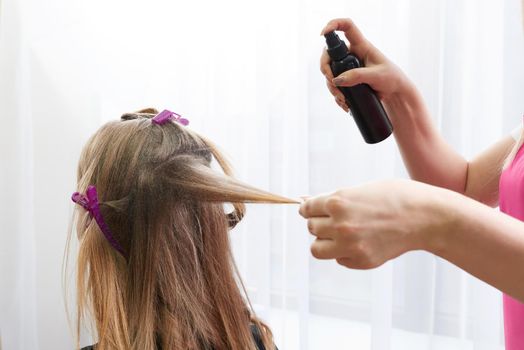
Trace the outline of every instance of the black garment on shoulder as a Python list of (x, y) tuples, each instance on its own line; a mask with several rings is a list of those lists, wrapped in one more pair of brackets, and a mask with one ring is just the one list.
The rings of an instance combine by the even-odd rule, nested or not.
[[(251, 325), (250, 328), (258, 350), (266, 350), (264, 346), (263, 345), (262, 338), (260, 332), (260, 330), (255, 325)], [(96, 350), (96, 346), (92, 345), (93, 346), (88, 346), (81, 349), (82, 350)], [(279, 350), (278, 349), (275, 345), (275, 350)]]

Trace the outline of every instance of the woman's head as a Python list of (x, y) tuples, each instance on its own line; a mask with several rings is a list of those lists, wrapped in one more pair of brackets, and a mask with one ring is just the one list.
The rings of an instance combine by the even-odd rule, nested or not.
[[(250, 321), (261, 325), (251, 314), (239, 288), (229, 245), (228, 229), (243, 217), (245, 202), (290, 203), (294, 201), (247, 186), (232, 178), (230, 168), (219, 152), (209, 141), (176, 122), (171, 121), (163, 125), (156, 125), (150, 121), (157, 111), (150, 109), (123, 115), (121, 121), (109, 122), (93, 135), (82, 152), (78, 169), (78, 190), (81, 194), (91, 185), (96, 187), (101, 213), (114, 238), (122, 248), (123, 254), (118, 253), (109, 243), (87, 211), (79, 210), (76, 228), (80, 243), (78, 261), (77, 294), (79, 324), (88, 311), (94, 319), (98, 336), (98, 349), (154, 349), (157, 344), (169, 349), (214, 348), (248, 349), (253, 347), (249, 326)], [(231, 203), (234, 209), (232, 213), (225, 213), (224, 203)], [(223, 173), (210, 167), (215, 159)], [(266, 342), (270, 341), (270, 333), (266, 331), (264, 335)]]

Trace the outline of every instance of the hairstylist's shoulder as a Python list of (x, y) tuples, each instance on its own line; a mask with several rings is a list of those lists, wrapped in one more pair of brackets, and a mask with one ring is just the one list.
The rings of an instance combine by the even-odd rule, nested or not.
[(94, 346), (87, 346), (82, 348), (80, 349), (82, 350), (94, 350)]
[(523, 123), (521, 122), (511, 131), (511, 135), (515, 141), (518, 141), (520, 138), (522, 133), (523, 127)]

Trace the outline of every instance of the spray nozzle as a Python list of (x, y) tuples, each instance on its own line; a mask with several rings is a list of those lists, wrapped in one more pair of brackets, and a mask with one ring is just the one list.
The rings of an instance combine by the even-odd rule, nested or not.
[(338, 35), (333, 31), (324, 34), (326, 41), (327, 47), (327, 51), (332, 60), (339, 60), (345, 57), (350, 53), (344, 41), (340, 39)]
[(333, 31), (332, 31), (330, 32), (329, 32), (324, 35), (326, 40), (327, 46), (330, 48), (340, 45), (340, 41), (341, 41), (338, 35)]

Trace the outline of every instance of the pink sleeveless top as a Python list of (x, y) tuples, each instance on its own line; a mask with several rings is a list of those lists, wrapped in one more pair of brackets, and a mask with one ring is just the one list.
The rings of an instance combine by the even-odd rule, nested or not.
[[(524, 222), (524, 147), (520, 147), (513, 161), (501, 174), (499, 186), (499, 206), (501, 211)], [(524, 349), (524, 304), (505, 294), (503, 296), (504, 322), (505, 340), (506, 350), (520, 350)]]

